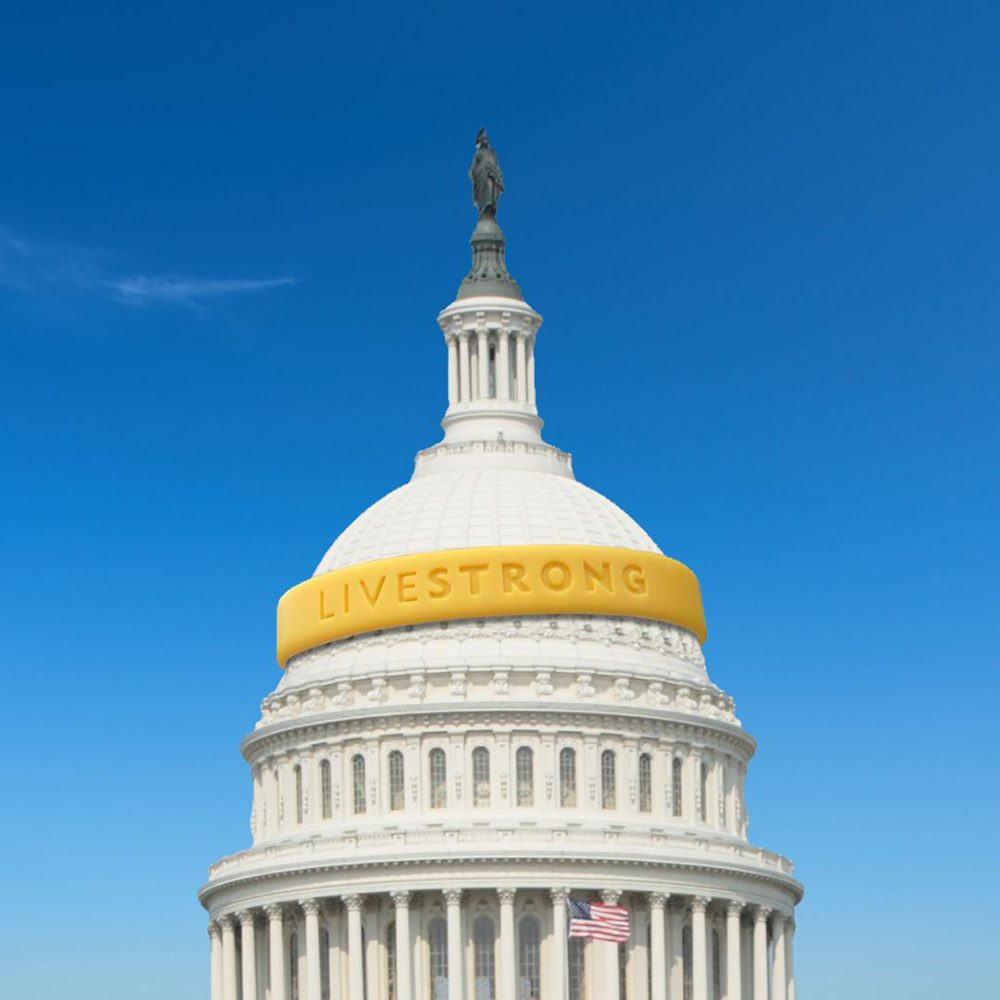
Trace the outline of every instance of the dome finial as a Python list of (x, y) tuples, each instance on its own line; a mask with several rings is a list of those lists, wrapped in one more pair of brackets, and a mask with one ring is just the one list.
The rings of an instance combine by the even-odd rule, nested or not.
[(478, 222), (471, 239), (473, 254), (471, 270), (462, 283), (457, 295), (458, 299), (485, 295), (500, 296), (523, 300), (520, 288), (508, 272), (505, 261), (505, 237), (496, 220), (496, 215), (499, 199), (504, 190), (503, 175), (485, 128), (481, 128), (476, 136), (476, 149), (469, 172), (472, 189), (472, 200), (479, 214)]

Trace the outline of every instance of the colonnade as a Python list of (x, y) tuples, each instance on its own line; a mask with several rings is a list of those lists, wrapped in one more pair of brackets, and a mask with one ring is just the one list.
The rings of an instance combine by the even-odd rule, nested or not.
[[(304, 899), (225, 913), (210, 922), (212, 1000), (760, 1000), (796, 1000), (792, 955), (792, 914), (738, 899), (604, 890), (599, 894), (604, 903), (625, 905), (630, 911), (631, 937), (625, 945), (591, 941), (585, 944), (568, 936), (567, 887), (549, 890), (502, 888), (412, 893), (408, 890)], [(534, 933), (525, 935), (525, 920), (534, 922)], [(597, 898), (590, 892), (577, 890), (576, 898)]]
[(530, 331), (504, 329), (492, 330), (482, 327), (475, 330), (463, 330), (447, 335), (448, 357), (448, 397), (450, 405), (493, 399), (535, 406), (534, 336)]

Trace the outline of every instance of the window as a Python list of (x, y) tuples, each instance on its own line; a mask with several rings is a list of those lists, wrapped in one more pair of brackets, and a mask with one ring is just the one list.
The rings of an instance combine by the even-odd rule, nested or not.
[(321, 927), (320, 932), (320, 1000), (331, 1000), (330, 985), (330, 943), (329, 932), (325, 927)]
[(398, 811), (404, 809), (405, 801), (404, 760), (402, 752), (398, 750), (389, 752), (388, 759), (389, 781), (389, 807), (391, 811)]
[(541, 993), (540, 988), (541, 975), (540, 952), (540, 926), (538, 920), (531, 915), (521, 920), (519, 928), (518, 953), (518, 987), (517, 1000), (540, 1000)]
[(448, 966), (447, 943), (447, 929), (445, 919), (438, 917), (431, 921), (428, 928), (429, 954), (430, 994), (431, 1000), (448, 1000)]
[(320, 765), (321, 797), (322, 818), (329, 819), (332, 815), (332, 783), (331, 766), (329, 760), (323, 759)]
[(488, 748), (478, 747), (473, 750), (472, 757), (473, 801), (474, 807), (489, 807), (491, 799), (490, 774), (490, 761)]
[(570, 938), (568, 944), (568, 1000), (587, 1000), (585, 980), (585, 939), (579, 938)]
[(651, 754), (644, 753), (639, 756), (639, 807), (641, 812), (648, 813), (652, 811), (652, 767)]
[(444, 808), (447, 804), (447, 766), (445, 749), (435, 748), (430, 751), (429, 758), (430, 786), (430, 808)]
[(363, 754), (355, 754), (352, 758), (353, 800), (354, 814), (365, 814), (367, 805), (366, 796), (366, 773), (365, 760)]
[(560, 789), (560, 806), (571, 808), (577, 806), (576, 773), (576, 753), (574, 749), (567, 747), (560, 750), (559, 763)]
[(693, 957), (692, 930), (690, 926), (684, 926), (682, 933), (682, 946), (683, 1000), (693, 1000)]
[(488, 351), (488, 394), (490, 398), (496, 398), (497, 393), (496, 388), (496, 353), (497, 349), (495, 344), (490, 344)]
[(298, 951), (298, 939), (297, 934), (293, 933), (290, 938), (289, 943), (289, 996), (288, 1000), (300, 1000), (299, 984)]
[(489, 917), (481, 916), (475, 920), (473, 927), (475, 999), (480, 1000), (496, 1000), (495, 965), (495, 930), (493, 921)]
[(700, 768), (700, 799), (699, 808), (700, 820), (707, 823), (708, 805), (708, 767), (706, 763), (702, 762)]
[(628, 966), (629, 954), (627, 942), (619, 942), (618, 947), (619, 989), (619, 994), (620, 1000), (628, 1000)]
[(672, 759), (672, 808), (673, 816), (678, 818), (682, 816), (683, 796), (682, 760), (679, 756)]
[(601, 775), (602, 809), (616, 809), (616, 760), (614, 751), (609, 749), (602, 752), (601, 757)]
[(387, 1000), (396, 1000), (397, 994), (396, 955), (396, 927), (395, 922), (390, 922), (386, 928), (385, 945), (386, 966)]
[(718, 929), (712, 930), (712, 950), (711, 954), (712, 970), (712, 1000), (721, 1000), (722, 996), (722, 958), (721, 937)]
[(296, 823), (301, 824), (303, 821), (303, 796), (302, 769), (300, 765), (295, 765), (293, 772), (294, 776), (295, 806)]
[(517, 806), (533, 806), (534, 798), (533, 775), (533, 750), (528, 747), (520, 747), (517, 751), (515, 760), (516, 770)]

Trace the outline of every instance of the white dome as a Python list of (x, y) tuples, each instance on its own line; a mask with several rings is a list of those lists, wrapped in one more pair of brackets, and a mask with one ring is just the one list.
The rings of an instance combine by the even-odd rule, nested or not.
[(661, 551), (641, 527), (610, 500), (568, 476), (517, 468), (464, 468), (416, 478), (378, 501), (361, 515), (339, 536), (319, 564), (315, 575), (372, 560), (415, 553), (480, 546), (554, 544), (602, 545), (652, 552)]

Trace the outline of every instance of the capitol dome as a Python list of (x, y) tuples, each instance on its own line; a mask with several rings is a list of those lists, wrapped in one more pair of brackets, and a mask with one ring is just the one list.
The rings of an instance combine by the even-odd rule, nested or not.
[(437, 321), (446, 346), (448, 397), (441, 440), (417, 455), (412, 479), (371, 506), (337, 537), (312, 576), (284, 592), (277, 613), (278, 681), (240, 747), (250, 773), (249, 844), (213, 863), (199, 897), (209, 916), (212, 1000), (795, 1000), (792, 946), (795, 907), (803, 895), (789, 860), (750, 842), (746, 779), (756, 744), (736, 715), (734, 700), (709, 678), (703, 650), (707, 632), (698, 580), (690, 569), (664, 554), (640, 526), (611, 501), (575, 480), (570, 456), (542, 440), (535, 385), (535, 346), (542, 320), (506, 269), (504, 236), (494, 216), (503, 181), (483, 131), (471, 170), (479, 219), (472, 237), (472, 268)]
[(358, 563), (412, 553), (482, 546), (561, 544), (608, 546), (652, 552), (660, 551), (643, 529), (613, 502), (569, 476), (531, 469), (486, 467), (441, 471), (417, 477), (376, 502), (343, 531), (317, 567), (316, 576)]

